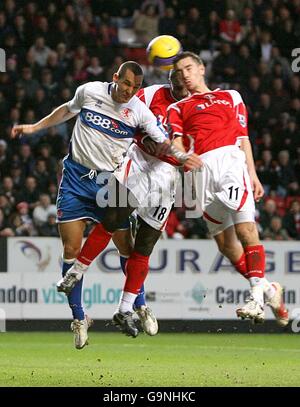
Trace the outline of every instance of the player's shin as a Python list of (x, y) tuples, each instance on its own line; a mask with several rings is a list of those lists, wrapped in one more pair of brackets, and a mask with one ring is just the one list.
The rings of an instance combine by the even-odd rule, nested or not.
[[(139, 292), (134, 302), (134, 307), (137, 308), (146, 305), (145, 294), (144, 283), (141, 287)], [(121, 255), (120, 256), (120, 262), (123, 273), (126, 275), (126, 264), (128, 259), (129, 258)]]
[[(247, 265), (244, 251), (239, 261), (233, 264), (237, 272), (240, 274), (250, 282), (248, 272)], [(276, 291), (273, 285), (264, 277), (259, 281), (263, 284), (263, 288), (264, 294), (267, 300), (271, 299), (274, 295)]]
[(75, 262), (74, 267), (77, 272), (84, 273), (92, 262), (106, 247), (111, 239), (112, 234), (105, 229), (102, 224), (97, 224), (89, 235), (85, 243), (82, 248), (80, 253)]
[(233, 263), (234, 266), (237, 272), (243, 276), (243, 277), (247, 279), (247, 266), (246, 262), (245, 253), (243, 252), (239, 260), (235, 263)]
[(142, 255), (137, 252), (133, 252), (127, 262), (126, 267), (126, 280), (124, 288), (124, 292), (121, 299), (119, 308), (120, 312), (133, 311), (133, 304), (148, 273), (149, 267), (149, 256)]
[[(81, 279), (75, 286), (67, 297), (69, 305), (72, 311), (73, 319), (76, 319), (80, 321), (84, 319), (84, 313), (82, 305), (82, 287), (83, 279)], [(62, 276), (64, 277), (67, 272), (73, 265), (75, 261), (75, 259), (63, 259), (62, 262)]]
[(252, 295), (255, 300), (262, 308), (264, 304), (264, 290), (265, 278), (264, 279), (265, 272), (265, 253), (263, 245), (256, 245), (254, 246), (249, 246), (245, 247), (245, 256), (247, 268), (247, 277), (250, 283)]

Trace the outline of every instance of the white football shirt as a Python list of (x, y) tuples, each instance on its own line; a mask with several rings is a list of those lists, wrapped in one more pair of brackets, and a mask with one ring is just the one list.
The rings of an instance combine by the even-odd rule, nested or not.
[(157, 142), (162, 142), (168, 137), (154, 115), (136, 95), (127, 103), (122, 104), (114, 102), (111, 96), (112, 83), (95, 81), (87, 83), (78, 87), (74, 97), (67, 105), (69, 111), (78, 115), (73, 131), (71, 141), (71, 155), (73, 160), (90, 169), (113, 171), (122, 161), (125, 154), (135, 134), (137, 127), (141, 127), (151, 138)]

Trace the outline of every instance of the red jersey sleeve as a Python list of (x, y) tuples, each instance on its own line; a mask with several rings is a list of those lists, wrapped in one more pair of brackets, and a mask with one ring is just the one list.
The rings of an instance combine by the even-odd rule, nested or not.
[(144, 88), (140, 89), (136, 94), (136, 95), (141, 101), (145, 103), (145, 93)]
[(183, 124), (181, 112), (180, 108), (177, 104), (174, 104), (170, 105), (167, 111), (167, 120), (169, 137), (171, 140), (177, 136), (183, 136)]
[(239, 131), (240, 134), (239, 134), (238, 138), (243, 138), (248, 137), (248, 115), (246, 107), (239, 92), (238, 92), (234, 90), (231, 90), (227, 92), (229, 92), (232, 98), (233, 102), (233, 107), (234, 109), (237, 122)]

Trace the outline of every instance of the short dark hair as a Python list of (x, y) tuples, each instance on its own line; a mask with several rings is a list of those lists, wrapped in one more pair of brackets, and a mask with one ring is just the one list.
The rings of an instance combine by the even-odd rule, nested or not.
[(144, 75), (142, 67), (137, 63), (134, 61), (127, 61), (120, 65), (117, 74), (118, 72), (119, 77), (121, 77), (122, 78), (125, 74), (127, 70), (129, 70), (133, 72), (135, 76), (142, 76)]
[(176, 57), (173, 62), (173, 64), (175, 64), (181, 60), (189, 57), (193, 59), (194, 61), (200, 65), (204, 65), (204, 64), (201, 58), (196, 54), (192, 52), (188, 51), (184, 51), (180, 53), (176, 56)]

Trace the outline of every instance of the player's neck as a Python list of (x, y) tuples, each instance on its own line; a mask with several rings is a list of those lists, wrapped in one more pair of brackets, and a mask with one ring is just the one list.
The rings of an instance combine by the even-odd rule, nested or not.
[(192, 93), (207, 93), (212, 92), (206, 85), (204, 82), (203, 84), (199, 84), (196, 88)]

